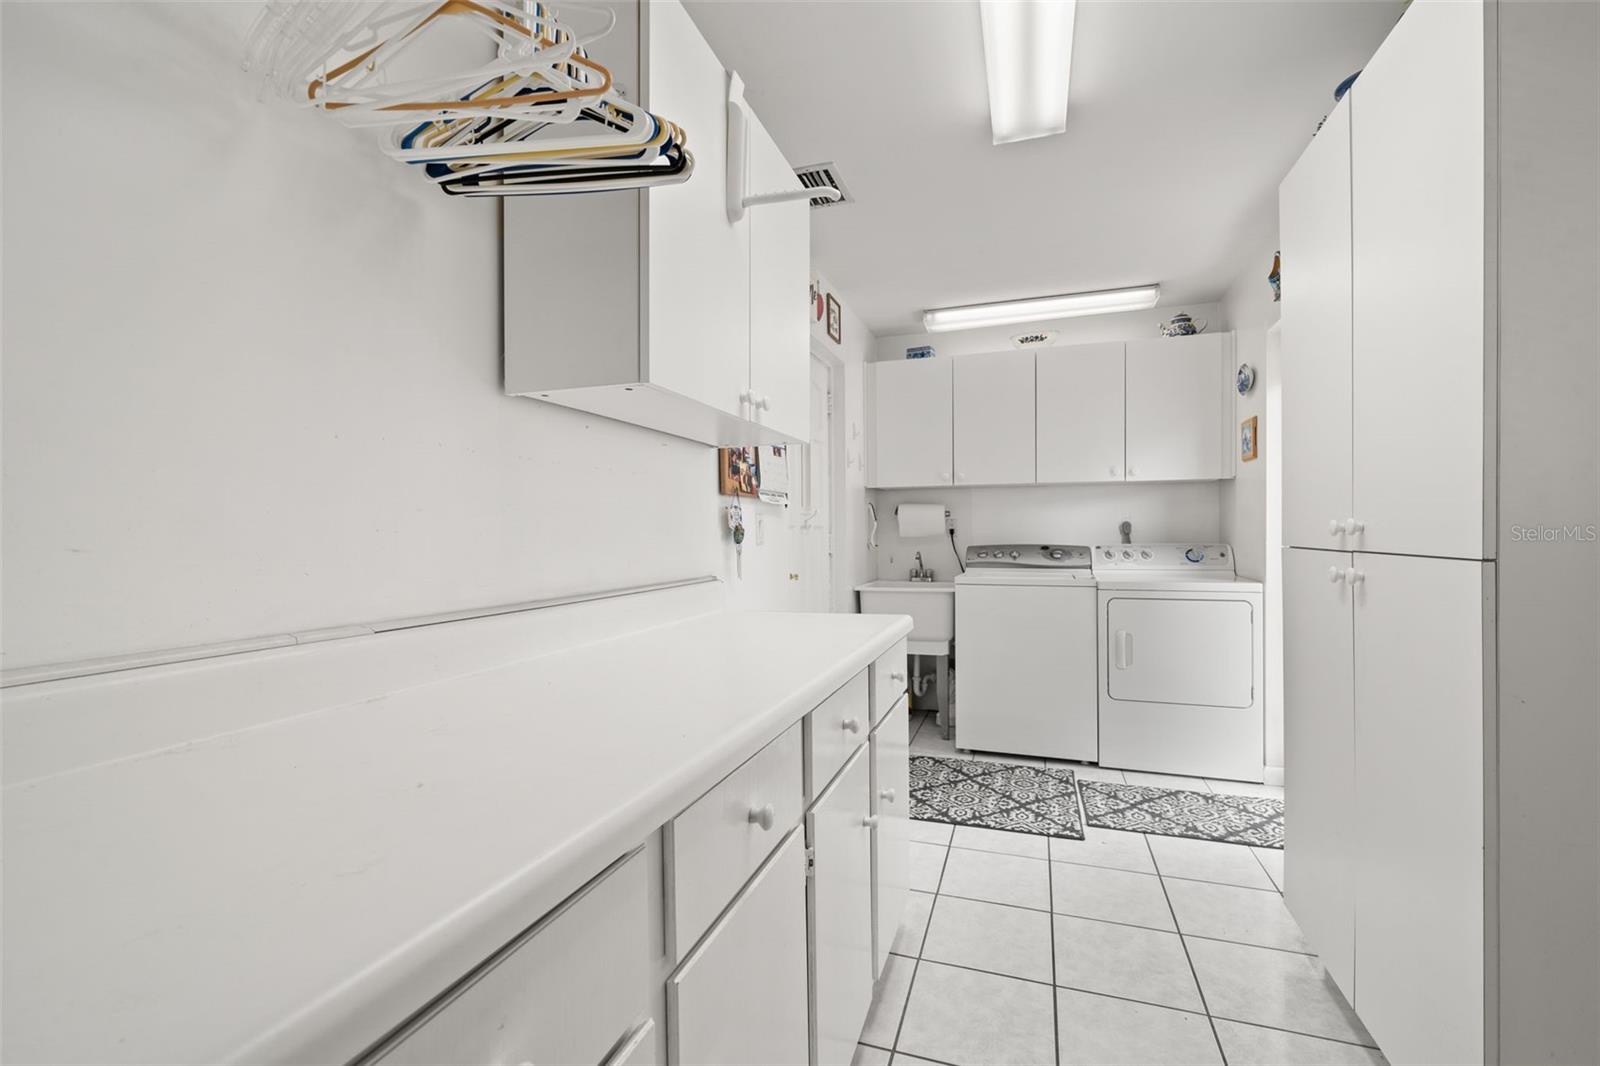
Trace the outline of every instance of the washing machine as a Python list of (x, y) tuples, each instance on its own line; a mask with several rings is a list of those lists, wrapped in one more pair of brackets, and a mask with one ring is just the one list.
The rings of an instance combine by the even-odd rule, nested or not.
[(959, 666), (955, 745), (960, 749), (1094, 762), (1098, 745), (1095, 688), (1096, 630), (1095, 582), (1086, 545), (998, 544), (968, 547), (965, 572), (955, 579), (956, 645)]
[(1093, 547), (1092, 567), (1097, 586), (1099, 763), (1114, 768), (1260, 782), (1264, 772), (1264, 644), (1261, 582), (1237, 577), (1232, 550), (1226, 544), (1118, 544)]

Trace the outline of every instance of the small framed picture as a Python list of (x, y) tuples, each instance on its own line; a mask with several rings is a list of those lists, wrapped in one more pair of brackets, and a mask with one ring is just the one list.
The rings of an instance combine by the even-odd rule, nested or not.
[(829, 293), (826, 297), (827, 319), (827, 334), (832, 341), (837, 344), (842, 343), (842, 310), (841, 306), (833, 294)]
[(1246, 462), (1255, 460), (1258, 456), (1258, 416), (1251, 416), (1240, 423), (1240, 460)]
[(761, 489), (761, 479), (759, 449), (754, 447), (719, 449), (719, 494), (727, 496), (758, 496)]

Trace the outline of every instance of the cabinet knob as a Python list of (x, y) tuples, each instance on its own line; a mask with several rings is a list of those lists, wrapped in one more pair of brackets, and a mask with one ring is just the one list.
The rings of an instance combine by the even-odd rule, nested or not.
[(759, 825), (762, 830), (771, 830), (775, 822), (775, 812), (772, 805), (768, 804), (749, 810), (747, 819), (748, 823)]
[(1337, 518), (1329, 520), (1328, 529), (1330, 536), (1338, 536), (1342, 530), (1342, 524)]
[(1136, 470), (1130, 466), (1127, 469), (1126, 473), (1128, 477), (1136, 477)]
[(1115, 465), (1110, 466), (1108, 471), (1110, 475), (1115, 476), (1118, 472), (1118, 467)]
[(841, 724), (841, 728), (846, 732), (857, 734), (860, 730), (860, 723), (858, 719), (852, 717), (844, 719)]
[(1331, 583), (1337, 583), (1344, 579), (1345, 575), (1343, 571), (1335, 565), (1328, 568), (1328, 578)]
[(764, 411), (770, 409), (770, 397), (763, 394), (759, 396), (755, 404), (758, 409)]
[(1345, 571), (1345, 580), (1352, 586), (1359, 584), (1365, 580), (1365, 573), (1352, 567)]
[(878, 816), (868, 815), (863, 818), (862, 823), (863, 826), (869, 828), (876, 828), (879, 824), (879, 820)]
[(894, 789), (882, 789), (879, 795), (886, 803), (895, 803), (896, 793)]
[(904, 672), (900, 672), (891, 672), (889, 675), (891, 682), (904, 683), (906, 680), (906, 676)]
[(1364, 528), (1364, 523), (1354, 517), (1350, 517), (1345, 520), (1342, 527), (1344, 533), (1353, 535), (1363, 532)]

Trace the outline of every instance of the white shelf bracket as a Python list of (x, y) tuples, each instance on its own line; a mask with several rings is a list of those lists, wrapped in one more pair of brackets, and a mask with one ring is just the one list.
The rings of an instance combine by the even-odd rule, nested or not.
[(742, 79), (735, 71), (728, 71), (726, 188), (727, 211), (730, 222), (736, 223), (742, 220), (750, 207), (812, 199), (839, 200), (844, 195), (840, 190), (831, 187), (803, 188), (752, 194), (747, 191), (749, 157), (749, 116)]

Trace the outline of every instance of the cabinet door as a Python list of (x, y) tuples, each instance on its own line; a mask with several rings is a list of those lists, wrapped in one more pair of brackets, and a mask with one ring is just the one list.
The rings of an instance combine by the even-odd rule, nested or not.
[(1035, 476), (1035, 402), (1034, 353), (1026, 351), (957, 357), (954, 363), (954, 433), (955, 483), (981, 485), (1033, 483)]
[(1492, 632), (1492, 563), (1357, 553), (1353, 564), (1360, 581), (1355, 587), (1355, 764), (1360, 787), (1354, 791), (1353, 839), (1357, 842), (1355, 1007), (1391, 1062), (1484, 1062), (1484, 974), (1485, 663), (1493, 658), (1485, 643)]
[(1204, 334), (1196, 336), (1133, 341), (1126, 344), (1126, 480), (1135, 481), (1215, 480), (1223, 478), (1221, 436), (1223, 430), (1222, 381), (1223, 334)]
[(1351, 518), (1352, 298), (1350, 168), (1351, 103), (1349, 98), (1337, 105), (1280, 188), (1280, 232), (1284, 278), (1281, 318), (1283, 513), (1285, 544), (1301, 547), (1336, 549), (1359, 546), (1359, 535), (1330, 531), (1330, 524)]
[[(873, 982), (873, 928), (871, 875), (870, 760), (863, 746), (807, 815), (807, 831), (815, 863), (809, 886), (814, 1059), (817, 1064), (850, 1063), (871, 1003)], [(760, 1057), (747, 1062), (764, 1062)]]
[[(1439, 1), (1412, 4), (1363, 73), (1352, 97), (1353, 298), (1354, 302), (1353, 513), (1366, 526), (1358, 547), (1377, 552), (1470, 558), (1487, 558), (1485, 524), (1486, 394), (1485, 335), (1484, 55), (1483, 21), (1495, 7)], [(1516, 445), (1538, 447), (1533, 439)]]
[(750, 1063), (807, 1064), (809, 1056), (807, 1000), (806, 880), (804, 839), (797, 827), (751, 881), (703, 941), (667, 981), (669, 1060), (676, 1064), (743, 1066)]
[(936, 358), (874, 363), (868, 365), (870, 413), (868, 482), (870, 487), (915, 487), (953, 484), (953, 387), (952, 360)]
[(1355, 998), (1355, 840), (1350, 815), (1355, 794), (1353, 614), (1350, 587), (1343, 576), (1353, 563), (1350, 554), (1290, 548), (1284, 554), (1285, 766), (1294, 768), (1286, 776), (1285, 815), (1285, 901), (1310, 944), (1348, 1000)]
[(1124, 344), (1116, 342), (1037, 350), (1036, 354), (1036, 481), (1043, 483), (1124, 481)]
[[(764, 402), (755, 419), (796, 442), (810, 439), (810, 378), (809, 329), (807, 315), (810, 262), (808, 201), (801, 201), (755, 207), (748, 212), (750, 251), (750, 303), (749, 370), (750, 388)], [(748, 184), (751, 192), (771, 192), (800, 187), (796, 175), (769, 134), (752, 113), (750, 118)]]
[(750, 301), (749, 219), (730, 224), (725, 196), (727, 74), (680, 2), (639, 4), (647, 56), (640, 104), (690, 130), (697, 171), (691, 181), (644, 191), (643, 239), (647, 310), (642, 329), (646, 381), (735, 416), (741, 414), (741, 395), (749, 389)]
[(902, 698), (871, 735), (873, 842), (872, 866), (874, 933), (874, 976), (881, 974), (898, 928), (908, 899), (910, 876), (909, 718)]

